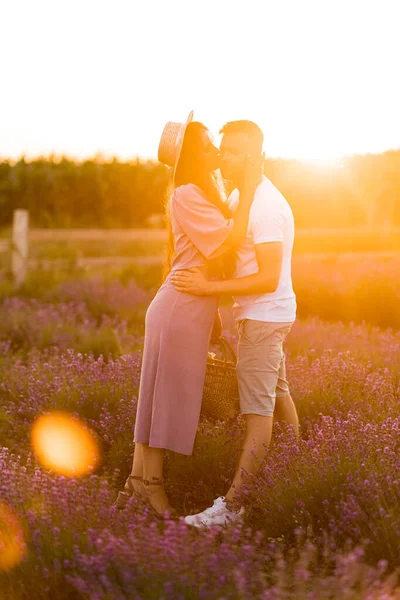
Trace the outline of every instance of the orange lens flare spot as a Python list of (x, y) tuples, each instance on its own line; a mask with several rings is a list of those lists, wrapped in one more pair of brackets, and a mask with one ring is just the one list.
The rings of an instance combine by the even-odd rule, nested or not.
[(24, 557), (26, 552), (26, 544), (24, 538), (24, 534), (22, 526), (15, 512), (5, 504), (0, 502), (0, 571), (9, 571), (20, 563)]
[(77, 419), (66, 413), (56, 412), (40, 416), (35, 422), (32, 428), (31, 437), (32, 445), (37, 458), (43, 466), (50, 469), (58, 474), (73, 477), (81, 476), (93, 471), (99, 464), (100, 456), (99, 447), (95, 435), (91, 432)]

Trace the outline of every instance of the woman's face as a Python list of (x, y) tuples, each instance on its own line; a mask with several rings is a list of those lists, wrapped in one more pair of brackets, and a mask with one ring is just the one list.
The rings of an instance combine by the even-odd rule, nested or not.
[(215, 145), (213, 136), (209, 130), (205, 130), (201, 132), (202, 143), (203, 145), (203, 155), (205, 163), (206, 169), (210, 172), (217, 170), (219, 167), (219, 149)]

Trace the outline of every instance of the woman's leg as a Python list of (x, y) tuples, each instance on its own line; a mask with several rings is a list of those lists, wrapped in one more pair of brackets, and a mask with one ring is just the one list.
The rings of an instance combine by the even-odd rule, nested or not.
[(142, 444), (137, 443), (134, 448), (134, 452), (132, 466), (131, 475), (135, 477), (143, 477), (143, 451)]
[(119, 492), (116, 502), (117, 508), (121, 509), (125, 507), (131, 495), (133, 494), (139, 497), (144, 497), (143, 474), (143, 453), (142, 444), (135, 443), (131, 472), (125, 483), (124, 489)]
[(163, 476), (164, 449), (158, 448), (153, 448), (146, 444), (141, 444), (142, 449), (143, 461), (143, 478), (148, 481), (157, 480), (162, 480)]
[(153, 448), (146, 444), (141, 444), (142, 448), (143, 464), (143, 475), (146, 491), (148, 494), (148, 500), (157, 513), (164, 514), (166, 511), (171, 512), (173, 509), (169, 501), (162, 483), (163, 479), (163, 468), (165, 449)]

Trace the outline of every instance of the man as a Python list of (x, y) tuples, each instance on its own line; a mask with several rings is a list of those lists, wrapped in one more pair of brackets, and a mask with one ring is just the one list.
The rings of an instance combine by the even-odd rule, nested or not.
[(221, 497), (214, 501), (214, 505), (201, 513), (186, 517), (187, 524), (198, 526), (224, 525), (242, 518), (243, 508), (235, 511), (235, 498), (240, 492), (244, 472), (255, 474), (265, 456), (267, 448), (270, 443), (274, 417), (291, 425), (298, 437), (298, 416), (286, 382), (285, 360), (282, 345), (295, 320), (296, 312), (296, 301), (291, 278), (291, 260), (294, 237), (294, 220), (290, 206), (280, 192), (263, 174), (262, 157), (263, 135), (259, 127), (251, 121), (234, 121), (226, 124), (221, 131), (223, 135), (220, 151), (221, 172), (224, 178), (233, 181), (236, 188), (228, 199), (229, 206), (235, 211), (249, 160), (259, 164), (259, 183), (256, 189), (250, 212), (247, 236), (237, 249), (237, 267), (234, 279), (219, 281), (208, 281), (195, 269), (178, 272), (171, 279), (177, 290), (197, 295), (210, 295), (233, 294), (235, 303), (233, 308), (239, 335), (237, 368), (241, 411), (245, 418), (246, 426), (245, 440), (237, 470), (232, 484), (225, 497)]

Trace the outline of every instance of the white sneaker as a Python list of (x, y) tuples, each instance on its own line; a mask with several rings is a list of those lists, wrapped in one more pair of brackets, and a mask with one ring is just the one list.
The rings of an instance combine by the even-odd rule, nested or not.
[(228, 509), (225, 498), (221, 496), (214, 501), (213, 506), (195, 515), (190, 515), (184, 518), (186, 524), (197, 527), (210, 527), (214, 525), (223, 526), (243, 520), (244, 509), (243, 507), (237, 512)]

